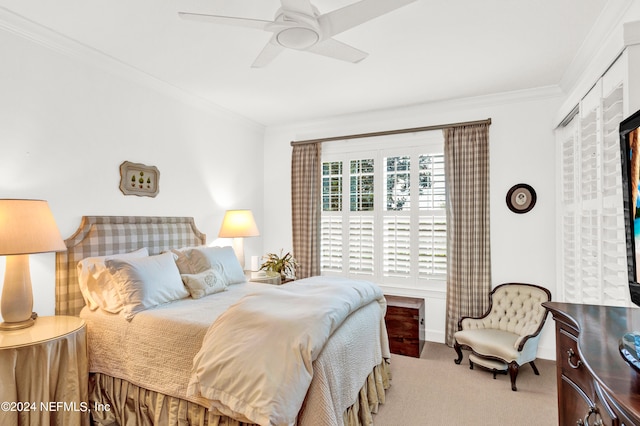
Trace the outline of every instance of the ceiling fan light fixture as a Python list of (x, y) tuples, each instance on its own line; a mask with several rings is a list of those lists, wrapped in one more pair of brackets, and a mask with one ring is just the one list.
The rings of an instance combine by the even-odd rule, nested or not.
[(319, 41), (320, 37), (318, 33), (312, 29), (301, 27), (291, 27), (293, 28), (288, 28), (281, 31), (277, 34), (276, 39), (280, 45), (286, 48), (290, 48), (300, 50), (306, 49), (314, 45)]

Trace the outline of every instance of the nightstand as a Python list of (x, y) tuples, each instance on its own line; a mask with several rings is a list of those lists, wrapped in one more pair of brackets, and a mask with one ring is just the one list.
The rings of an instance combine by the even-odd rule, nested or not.
[(86, 328), (84, 320), (77, 317), (65, 316), (38, 317), (34, 325), (24, 329), (8, 331), (0, 331), (0, 383), (0, 424), (26, 425), (35, 424), (70, 424), (89, 425), (88, 378)]
[(280, 274), (276, 272), (270, 271), (245, 271), (245, 275), (250, 282), (264, 283), (268, 284), (277, 285), (282, 285)]
[(424, 345), (425, 337), (424, 323), (425, 307), (425, 302), (423, 298), (403, 297), (399, 296), (385, 295), (387, 302), (387, 309), (385, 317), (390, 349), (391, 353), (415, 357), (420, 357)]

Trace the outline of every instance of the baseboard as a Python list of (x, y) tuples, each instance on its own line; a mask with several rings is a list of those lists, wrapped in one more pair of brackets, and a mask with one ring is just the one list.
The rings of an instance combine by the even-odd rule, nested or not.
[(425, 340), (428, 341), (445, 344), (445, 335), (443, 332), (436, 330), (425, 330)]

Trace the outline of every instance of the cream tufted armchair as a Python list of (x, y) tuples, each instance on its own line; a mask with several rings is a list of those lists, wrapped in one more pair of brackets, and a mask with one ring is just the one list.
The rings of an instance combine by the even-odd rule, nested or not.
[(531, 365), (535, 374), (540, 375), (534, 363), (541, 331), (547, 316), (547, 310), (541, 303), (551, 300), (551, 293), (545, 288), (531, 284), (507, 283), (498, 286), (490, 292), (490, 308), (481, 318), (463, 317), (458, 322), (458, 330), (454, 335), (454, 347), (459, 357), (454, 361), (459, 365), (463, 358), (462, 349), (470, 349), (470, 369), (475, 363), (494, 372), (494, 379), (496, 372), (509, 372), (512, 390), (516, 391), (516, 380), (520, 366), (526, 363)]

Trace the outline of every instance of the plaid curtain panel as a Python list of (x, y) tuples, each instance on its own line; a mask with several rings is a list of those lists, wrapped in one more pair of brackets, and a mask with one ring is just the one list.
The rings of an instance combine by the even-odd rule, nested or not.
[(293, 146), (291, 173), (293, 253), (298, 263), (296, 271), (296, 278), (300, 279), (320, 274), (320, 236), (321, 174), (321, 143), (310, 143), (309, 144), (297, 145)]
[(443, 130), (445, 141), (445, 171), (447, 190), (447, 278), (446, 345), (453, 346), (453, 335), (457, 330), (458, 321), (461, 316), (478, 316), (484, 314), (488, 308), (488, 296), (491, 289), (491, 276), (489, 202), (489, 147), (488, 124), (448, 128)]
[(193, 217), (154, 217), (132, 216), (84, 216), (78, 230), (65, 242), (68, 251), (56, 253), (56, 315), (78, 315), (85, 304), (78, 282), (77, 263), (84, 258), (130, 252), (144, 247), (148, 248), (150, 255), (156, 255), (168, 249), (202, 245), (206, 243), (206, 236), (197, 229)]

